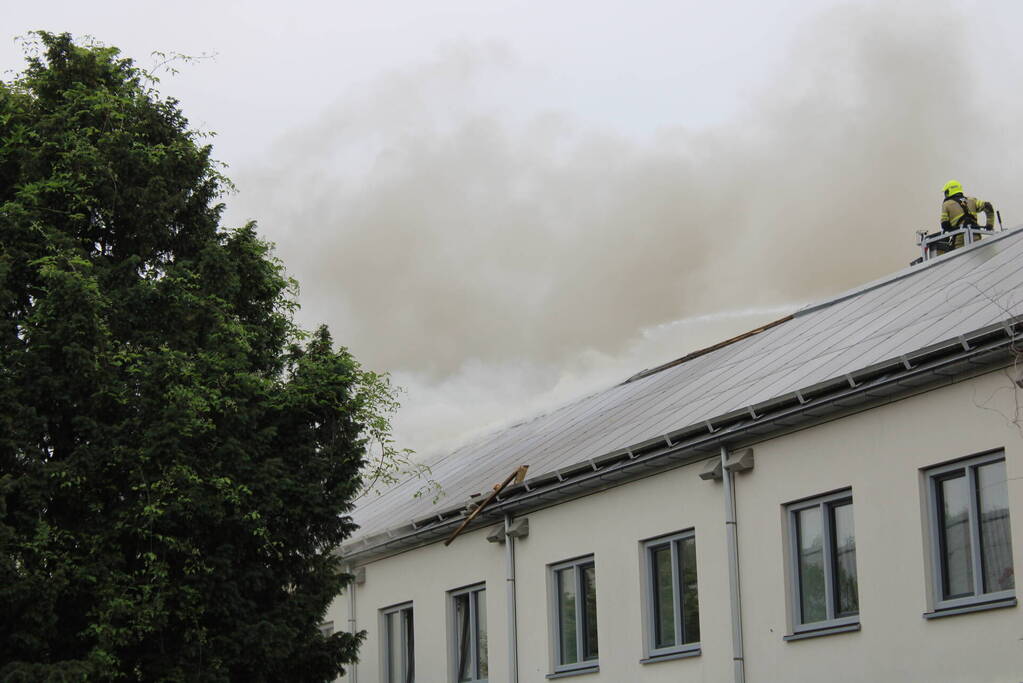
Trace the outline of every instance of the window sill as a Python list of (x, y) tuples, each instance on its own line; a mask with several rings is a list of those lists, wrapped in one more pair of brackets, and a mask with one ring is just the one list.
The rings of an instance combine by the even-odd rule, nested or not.
[(1003, 599), (983, 602), (951, 608), (939, 609), (929, 612), (925, 612), (922, 616), (926, 619), (932, 619), (1003, 608), (1014, 607), (1018, 604), (1015, 597)]
[(599, 665), (593, 664), (595, 665), (560, 671), (546, 675), (546, 678), (550, 680), (570, 677), (580, 675), (595, 673), (599, 673)]
[(669, 661), (700, 656), (702, 653), (701, 647), (697, 646), (692, 648), (672, 652), (655, 655), (639, 660), (641, 664), (653, 664), (665, 661)]
[(859, 622), (847, 624), (827, 627), (807, 631), (803, 631), (788, 635), (783, 636), (783, 640), (787, 642), (837, 634), (841, 633), (858, 631), (862, 628)]

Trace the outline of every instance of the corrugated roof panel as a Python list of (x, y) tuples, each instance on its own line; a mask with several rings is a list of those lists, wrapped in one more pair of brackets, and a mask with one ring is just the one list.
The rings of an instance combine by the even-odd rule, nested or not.
[(446, 495), (436, 507), (429, 497), (413, 498), (422, 481), (401, 482), (380, 496), (371, 495), (359, 502), (353, 517), (362, 527), (357, 536), (368, 536), (466, 501), (471, 494), (485, 492), (523, 463), (530, 465), (529, 478), (578, 465), (589, 460), (809, 387), (974, 331), (1023, 311), (1023, 244), (1023, 230), (1017, 229), (948, 255), (798, 311), (793, 319), (692, 359), (577, 400), (556, 410), (468, 443), (448, 454), (431, 458), (432, 477), (442, 485)]

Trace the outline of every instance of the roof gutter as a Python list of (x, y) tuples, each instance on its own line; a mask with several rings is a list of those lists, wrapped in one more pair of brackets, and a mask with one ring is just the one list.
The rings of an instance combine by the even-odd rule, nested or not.
[[(646, 441), (632, 447), (607, 454), (572, 467), (544, 475), (508, 487), (476, 521), (472, 528), (494, 523), (506, 514), (529, 512), (705, 459), (723, 447), (737, 448), (805, 428), (1002, 367), (1014, 361), (1014, 340), (1023, 327), (1023, 317), (1017, 317), (914, 353), (831, 380)], [(396, 528), (346, 544), (340, 551), (346, 561), (361, 564), (436, 541), (465, 520), (464, 503)]]

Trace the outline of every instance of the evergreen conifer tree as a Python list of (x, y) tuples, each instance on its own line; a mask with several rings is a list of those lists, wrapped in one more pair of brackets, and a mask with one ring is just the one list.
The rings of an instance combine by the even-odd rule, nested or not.
[(366, 457), (366, 434), (385, 434), (394, 396), (387, 378), (365, 371), (345, 349), (336, 350), (326, 327), (305, 335), (293, 324), (294, 286), (252, 224), (233, 231), (220, 228), (220, 197), (228, 182), (173, 100), (158, 95), (152, 77), (115, 49), (43, 32), (36, 34), (40, 50), (21, 75), (0, 84), (0, 681), (115, 680), (162, 681), (332, 681), (355, 656), (361, 636), (340, 632), (325, 637), (318, 628), (326, 608), (348, 581), (333, 551), (353, 529), (349, 514)]

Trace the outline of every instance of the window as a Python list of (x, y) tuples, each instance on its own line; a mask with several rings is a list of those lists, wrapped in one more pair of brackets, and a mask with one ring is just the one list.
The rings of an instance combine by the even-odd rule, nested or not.
[(450, 592), (453, 643), (454, 680), (460, 683), (465, 682), (486, 681), (488, 677), (487, 635), (486, 612), (486, 593), (485, 586), (481, 585)]
[(1006, 469), (1003, 452), (998, 452), (927, 470), (935, 610), (949, 609), (1015, 597)]
[(411, 602), (381, 610), (383, 675), (384, 683), (414, 683), (414, 647), (413, 608)]
[(695, 541), (694, 533), (689, 531), (655, 539), (644, 543), (645, 599), (648, 655), (652, 657), (699, 649), (700, 634)]
[(793, 624), (795, 632), (805, 632), (859, 624), (858, 590), (852, 492), (847, 490), (787, 505), (789, 525)]
[(552, 593), (552, 618), (555, 635), (554, 649), (555, 671), (596, 668), (598, 656), (596, 592), (594, 560), (591, 556), (550, 566), (550, 574)]

